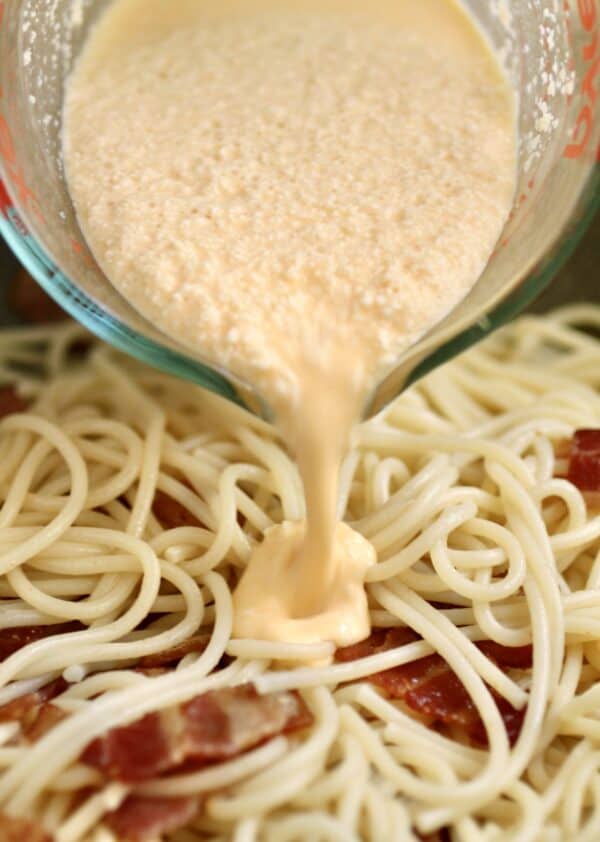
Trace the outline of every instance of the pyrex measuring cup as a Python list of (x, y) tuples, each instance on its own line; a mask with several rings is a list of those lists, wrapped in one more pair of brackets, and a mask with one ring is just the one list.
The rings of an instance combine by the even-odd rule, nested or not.
[[(518, 182), (512, 213), (489, 264), (471, 293), (438, 325), (403, 356), (373, 394), (364, 414), (376, 412), (409, 382), (462, 349), (516, 313), (548, 281), (570, 253), (598, 201), (598, 173), (595, 167), (600, 131), (600, 98), (595, 90), (600, 64), (600, 13), (597, 0), (465, 0), (468, 7), (503, 58), (520, 101)], [(108, 0), (12, 0), (0, 4), (0, 169), (6, 190), (2, 190), (0, 229), (19, 258), (40, 283), (67, 311), (104, 339), (139, 358), (268, 414), (258, 395), (248, 385), (194, 357), (140, 316), (110, 284), (87, 249), (65, 184), (60, 152), (61, 107), (65, 80), (87, 32)]]

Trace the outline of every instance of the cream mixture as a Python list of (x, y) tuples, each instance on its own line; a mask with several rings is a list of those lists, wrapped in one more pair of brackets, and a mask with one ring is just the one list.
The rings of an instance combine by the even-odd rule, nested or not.
[(273, 407), (280, 429), (297, 457), (306, 493), (307, 523), (276, 526), (258, 547), (235, 594), (235, 635), (297, 642), (329, 639), (342, 646), (363, 638), (370, 632), (363, 576), (375, 559), (372, 546), (335, 518), (338, 470), (371, 385), (409, 345), (440, 319), (471, 289), (489, 258), (511, 206), (516, 170), (515, 108), (512, 93), (489, 46), (462, 8), (447, 0), (293, 0), (114, 0), (93, 30), (70, 80), (65, 103), (64, 156), (69, 186), (87, 242), (110, 280), (148, 319), (201, 357), (256, 385)]

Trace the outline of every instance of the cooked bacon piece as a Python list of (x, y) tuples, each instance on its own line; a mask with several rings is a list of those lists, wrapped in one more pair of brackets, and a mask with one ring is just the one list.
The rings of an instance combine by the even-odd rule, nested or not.
[(210, 635), (197, 635), (190, 638), (178, 645), (162, 651), (143, 657), (139, 662), (139, 668), (144, 670), (151, 669), (156, 669), (173, 664), (179, 661), (188, 654), (195, 652), (200, 653), (204, 651), (210, 639)]
[(0, 842), (53, 842), (53, 837), (49, 834), (38, 824), (27, 819), (9, 816), (0, 812)]
[[(47, 703), (64, 691), (68, 685), (62, 678), (58, 678), (33, 692), (27, 693), (0, 707), (0, 722), (18, 721), (21, 725), (21, 732), (26, 741), (33, 742), (41, 737), (65, 715), (58, 707)], [(85, 628), (82, 624), (74, 621), (53, 625), (19, 627), (0, 630), (0, 661), (3, 661), (15, 652), (28, 645), (51, 636), (63, 634)]]
[(439, 717), (447, 724), (461, 724), (466, 714), (465, 707), (470, 700), (461, 683), (439, 655), (433, 655), (371, 676), (372, 682), (384, 689), (388, 695), (405, 701), (413, 710), (435, 719)]
[(337, 662), (347, 662), (377, 654), (420, 640), (420, 636), (407, 626), (398, 628), (382, 628), (374, 629), (371, 635), (366, 639), (356, 644), (338, 649), (335, 654)]
[(113, 832), (121, 842), (144, 842), (163, 838), (163, 834), (173, 832), (182, 827), (194, 817), (198, 810), (198, 799), (191, 797), (167, 798), (153, 797), (152, 799), (135, 796), (129, 796), (118, 809), (104, 817), (104, 822)]
[(583, 492), (600, 492), (600, 429), (581, 429), (574, 433), (570, 446), (567, 478)]
[[(508, 738), (511, 746), (515, 744), (521, 732), (526, 712), (526, 706), (520, 710), (513, 707), (508, 701), (498, 694), (493, 689), (489, 689), (498, 709), (505, 727)], [(474, 744), (485, 746), (488, 742), (485, 728), (478, 714), (473, 721), (469, 736)]]
[[(396, 668), (380, 674), (372, 678), (374, 682), (394, 698), (402, 699), (406, 705), (416, 712), (432, 719), (434, 723), (454, 729), (476, 743), (482, 745), (488, 743), (485, 729), (478, 712), (463, 684), (440, 656), (434, 655), (414, 663), (415, 669), (411, 670), (409, 687), (402, 668)], [(502, 717), (510, 743), (514, 744), (520, 732), (525, 712), (516, 709), (494, 691), (490, 690)], [(422, 672), (419, 676), (418, 664), (422, 664)]]
[[(387, 651), (423, 639), (409, 627), (376, 628), (367, 639), (356, 644), (338, 649), (336, 653), (336, 661), (341, 662), (346, 662)], [(509, 647), (503, 646), (493, 641), (485, 640), (476, 644), (480, 650), (500, 666), (523, 669), (532, 668), (532, 648), (530, 644), (519, 647)]]
[(37, 690), (23, 695), (4, 705), (0, 706), (0, 723), (18, 721), (21, 726), (21, 731), (25, 739), (32, 742), (38, 739), (66, 715), (55, 705), (49, 704), (50, 700), (61, 694), (68, 686), (64, 679), (58, 678)]
[[(369, 676), (369, 681), (380, 688), (389, 698), (401, 700), (412, 710), (431, 719), (434, 725), (454, 729), (476, 744), (485, 745), (487, 741), (486, 732), (478, 712), (463, 684), (440, 655), (434, 654)], [(361, 644), (339, 650), (336, 654), (336, 661), (347, 661), (389, 650), (419, 639), (410, 629), (377, 630)], [(500, 667), (525, 669), (532, 666), (532, 646), (505, 647), (491, 641), (482, 641), (476, 645)], [(518, 739), (526, 710), (517, 710), (494, 690), (490, 690), (504, 722), (509, 740), (513, 744)]]
[(507, 647), (490, 640), (482, 641), (476, 643), (477, 647), (489, 658), (502, 668), (525, 669), (531, 669), (533, 662), (533, 650), (531, 645), (525, 645), (517, 647)]
[(112, 729), (106, 735), (93, 741), (84, 751), (81, 757), (82, 761), (100, 770), (109, 778), (128, 783), (144, 781), (178, 767), (187, 761), (195, 761), (196, 767), (234, 757), (280, 734), (287, 733), (306, 727), (312, 723), (312, 716), (297, 693), (287, 692), (259, 695), (252, 684), (220, 689), (197, 696), (183, 705), (147, 715), (129, 725)]
[(0, 661), (3, 661), (15, 652), (27, 645), (45, 638), (83, 629), (84, 627), (81, 623), (75, 621), (52, 625), (25, 626), (5, 629), (0, 630)]
[(227, 759), (278, 734), (294, 732), (312, 724), (312, 716), (299, 695), (293, 691), (259, 695), (254, 686), (248, 684), (239, 687), (223, 689), (197, 696), (182, 707), (187, 727), (187, 737), (190, 748), (187, 755), (208, 762)]
[(11, 307), (20, 318), (29, 323), (45, 323), (62, 321), (66, 319), (67, 315), (60, 307), (25, 270), (20, 270), (13, 279), (8, 292), (8, 300)]
[(156, 490), (152, 507), (154, 515), (165, 529), (172, 529), (180, 527), (189, 526), (203, 527), (205, 525), (200, 521), (184, 506), (179, 502), (162, 491)]
[(0, 418), (19, 412), (24, 412), (27, 408), (27, 402), (19, 395), (14, 386), (9, 385), (0, 387)]
[(61, 721), (69, 715), (64, 710), (51, 703), (42, 703), (35, 717), (29, 726), (24, 729), (23, 736), (27, 742), (33, 743), (40, 739), (57, 725)]
[(150, 713), (127, 726), (112, 729), (105, 736), (95, 739), (82, 753), (81, 759), (86, 763), (102, 771), (108, 778), (131, 782), (142, 781), (155, 776), (176, 764), (174, 754), (177, 747), (175, 727), (170, 734), (167, 721), (163, 723), (162, 716), (157, 713)]
[(56, 679), (40, 688), (36, 691), (23, 695), (4, 705), (0, 706), (0, 722), (4, 722), (18, 719), (22, 721), (23, 716), (34, 707), (45, 703), (54, 698), (64, 691), (68, 686), (66, 681), (62, 677)]

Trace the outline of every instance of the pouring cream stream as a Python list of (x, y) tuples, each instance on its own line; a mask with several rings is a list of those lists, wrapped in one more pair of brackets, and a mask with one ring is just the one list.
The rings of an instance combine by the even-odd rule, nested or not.
[(449, 0), (227, 0), (114, 0), (93, 30), (70, 78), (65, 102), (64, 155), (67, 179), (83, 232), (101, 267), (123, 295), (153, 322), (201, 356), (255, 384), (274, 407), (281, 434), (296, 456), (305, 491), (307, 523), (275, 526), (256, 549), (234, 595), (236, 636), (303, 642), (329, 640), (344, 646), (368, 636), (369, 622), (363, 579), (376, 554), (366, 540), (335, 518), (339, 467), (372, 384), (391, 367), (400, 353), (440, 319), (471, 289), (487, 262), (511, 208), (516, 168), (515, 101), (493, 52), (464, 10)]

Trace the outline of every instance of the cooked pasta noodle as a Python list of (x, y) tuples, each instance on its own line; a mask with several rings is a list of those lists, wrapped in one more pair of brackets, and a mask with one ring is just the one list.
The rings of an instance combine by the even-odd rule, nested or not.
[[(23, 742), (17, 722), (0, 716), (0, 808), (7, 815), (34, 818), (59, 842), (115, 842), (118, 838), (104, 818), (132, 795), (150, 799), (202, 797), (202, 807), (180, 827), (163, 831), (172, 842), (283, 842), (295, 840), (402, 842), (443, 829), (452, 840), (573, 840), (594, 842), (600, 834), (600, 517), (592, 499), (567, 480), (562, 443), (578, 429), (600, 427), (600, 346), (592, 334), (600, 328), (600, 310), (589, 305), (522, 319), (412, 387), (378, 417), (361, 426), (342, 470), (339, 513), (374, 544), (379, 561), (366, 575), (373, 628), (414, 630), (405, 643), (333, 663), (334, 647), (232, 639), (232, 592), (256, 542), (272, 524), (304, 517), (304, 501), (296, 468), (269, 425), (213, 395), (150, 369), (91, 340), (75, 325), (17, 329), (0, 333), (0, 384), (15, 384), (27, 407), (0, 420), (0, 636), (25, 626), (58, 628), (8, 653), (0, 664), (0, 705), (39, 691), (62, 676), (67, 684), (52, 702), (64, 715), (35, 741)], [(299, 690), (313, 718), (309, 728), (273, 738), (205, 768), (185, 768), (135, 784), (108, 780), (81, 756), (91, 741), (115, 728), (215, 689), (250, 684), (262, 694)], [(368, 677), (433, 655), (440, 654), (466, 690), (483, 723), (485, 745), (439, 728), (368, 681)], [(503, 668), (481, 643), (534, 648), (531, 669)], [(165, 524), (156, 503), (160, 493), (187, 512), (185, 523)], [(153, 657), (196, 640), (168, 669), (142, 669)], [(512, 745), (499, 701), (526, 713)]]

